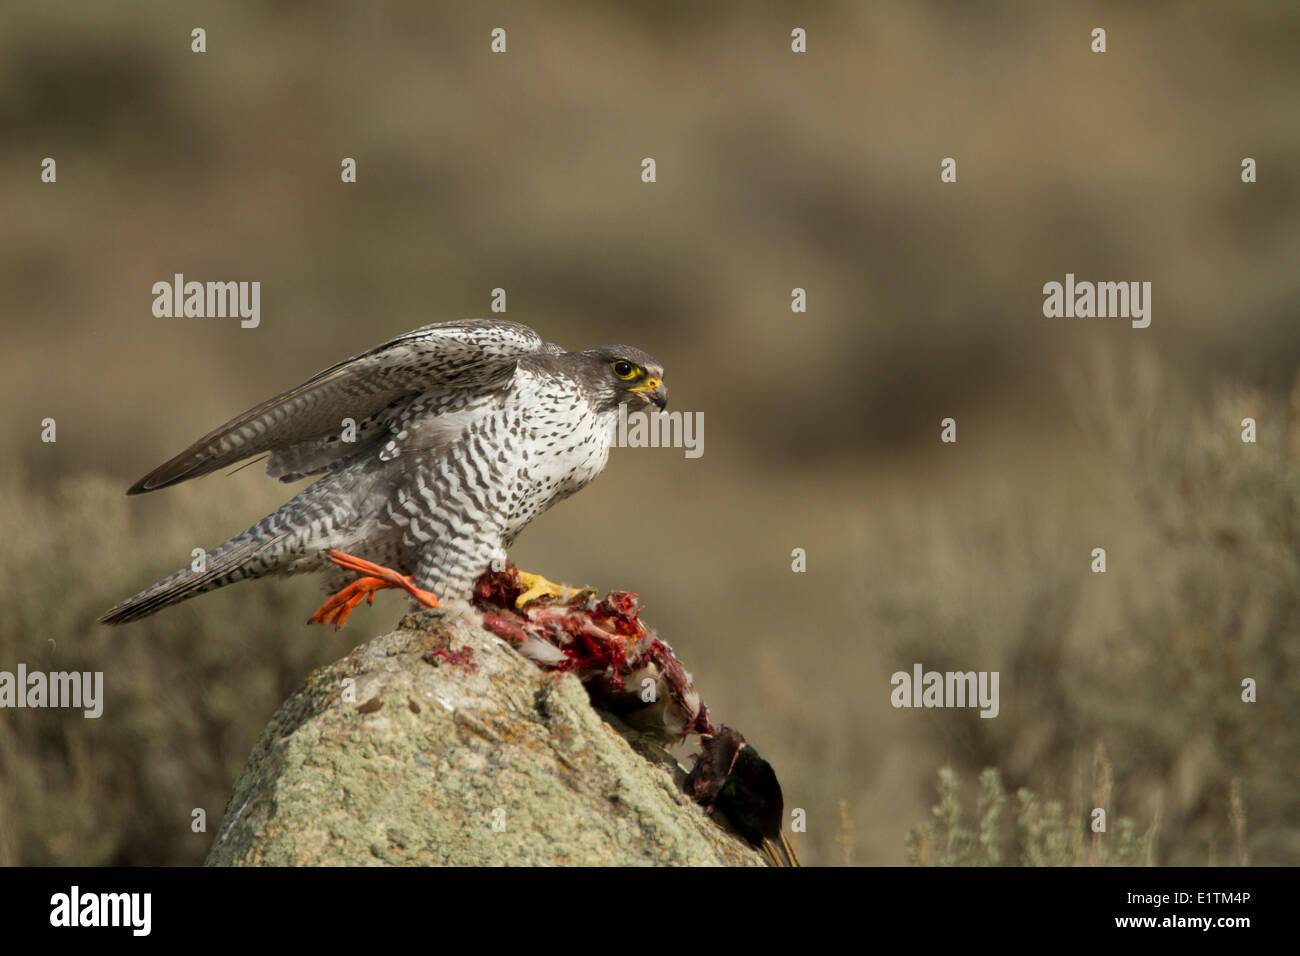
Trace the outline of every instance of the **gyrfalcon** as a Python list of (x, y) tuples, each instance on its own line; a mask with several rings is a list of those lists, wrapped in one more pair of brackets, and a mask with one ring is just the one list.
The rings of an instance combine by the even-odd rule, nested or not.
[[(505, 561), (505, 551), (533, 518), (593, 480), (605, 468), (620, 404), (667, 405), (662, 365), (643, 351), (619, 344), (568, 353), (519, 323), (494, 320), (469, 320), (424, 326), (346, 360), (224, 424), (134, 484), (128, 495), (171, 486), (269, 451), (265, 473), (282, 481), (324, 475), (279, 509), (206, 554), (201, 570), (182, 569), (109, 610), (100, 621), (120, 625), (226, 584), (267, 575), (325, 572), (327, 591), (339, 591), (311, 620), (341, 624), (355, 606), (382, 587), (402, 587), (418, 602), (437, 607), (437, 598), (467, 601), (480, 574)], [(350, 583), (351, 571), (367, 575)]]

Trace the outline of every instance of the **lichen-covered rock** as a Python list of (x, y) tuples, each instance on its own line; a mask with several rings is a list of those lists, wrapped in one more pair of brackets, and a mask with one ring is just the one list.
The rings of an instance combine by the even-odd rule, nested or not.
[(206, 862), (210, 865), (626, 865), (630, 864), (763, 865), (763, 857), (681, 793), (682, 770), (659, 745), (595, 711), (577, 678), (543, 673), (494, 636), (465, 619), (433, 612), (409, 615), (397, 630), (367, 643), (342, 660), (316, 671), (281, 707), (263, 733), (237, 783)]

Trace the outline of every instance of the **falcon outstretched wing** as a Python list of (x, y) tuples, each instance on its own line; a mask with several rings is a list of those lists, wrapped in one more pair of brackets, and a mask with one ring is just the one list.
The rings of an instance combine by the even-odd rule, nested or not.
[[(286, 474), (292, 467), (275, 463), (275, 452), (325, 439), (339, 431), (344, 416), (360, 422), (403, 398), (442, 387), (453, 388), (480, 387), (487, 391), (509, 380), (519, 359), (530, 354), (563, 352), (559, 346), (546, 343), (532, 329), (517, 323), (500, 320), (465, 320), (424, 326), (325, 369), (302, 384), (252, 408), (208, 434), (134, 484), (126, 493), (137, 494), (162, 488), (209, 473), (262, 452), (273, 451), (270, 473)], [(357, 451), (357, 445), (340, 446), (337, 456)], [(312, 460), (315, 467), (324, 468), (321, 453)]]

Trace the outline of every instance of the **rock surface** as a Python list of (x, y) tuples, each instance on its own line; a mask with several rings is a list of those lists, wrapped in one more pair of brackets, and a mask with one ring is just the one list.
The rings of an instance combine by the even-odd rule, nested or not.
[(661, 746), (594, 709), (576, 677), (545, 674), (493, 635), (465, 619), (426, 610), (406, 617), (397, 630), (359, 647), (346, 658), (314, 672), (280, 708), (257, 743), (235, 786), (206, 865), (764, 865), (763, 857), (717, 819), (709, 818), (681, 792), (682, 769)]

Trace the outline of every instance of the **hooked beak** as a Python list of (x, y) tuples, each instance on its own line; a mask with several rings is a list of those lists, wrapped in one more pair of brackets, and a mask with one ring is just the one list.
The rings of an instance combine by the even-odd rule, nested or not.
[(642, 385), (629, 389), (630, 392), (635, 393), (647, 404), (653, 403), (658, 409), (663, 410), (667, 404), (667, 391), (666, 386), (660, 378), (649, 378)]

